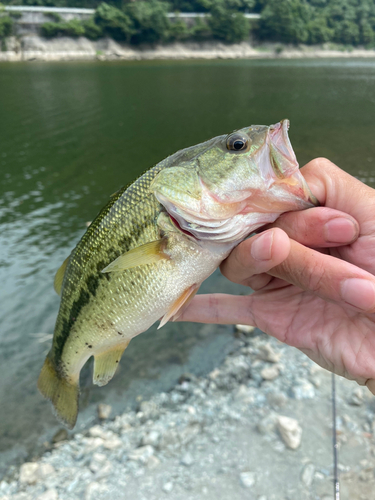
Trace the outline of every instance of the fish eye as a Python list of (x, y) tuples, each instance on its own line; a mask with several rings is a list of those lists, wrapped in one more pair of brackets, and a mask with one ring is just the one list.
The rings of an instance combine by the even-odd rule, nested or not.
[(226, 142), (226, 146), (228, 150), (233, 151), (239, 152), (240, 151), (246, 151), (248, 150), (250, 145), (250, 141), (249, 137), (243, 134), (234, 133), (234, 134), (229, 135)]

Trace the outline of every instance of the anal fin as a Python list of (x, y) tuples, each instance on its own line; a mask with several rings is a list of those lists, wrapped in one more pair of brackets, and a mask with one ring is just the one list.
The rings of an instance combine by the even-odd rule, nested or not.
[(194, 297), (198, 290), (200, 285), (194, 284), (184, 291), (181, 295), (172, 305), (163, 317), (157, 329), (159, 329), (166, 324), (170, 320), (174, 321), (180, 316), (183, 311)]
[(126, 344), (122, 344), (102, 353), (94, 354), (94, 364), (93, 383), (99, 386), (105, 385), (111, 380), (115, 373), (117, 369), (120, 360), (123, 353), (130, 341), (130, 339)]

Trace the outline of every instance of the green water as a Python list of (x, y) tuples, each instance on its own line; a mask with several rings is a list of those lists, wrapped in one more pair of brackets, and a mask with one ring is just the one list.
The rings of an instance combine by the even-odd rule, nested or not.
[[(177, 150), (250, 124), (270, 124), (286, 117), (291, 120), (291, 139), (301, 165), (317, 156), (326, 156), (343, 168), (375, 187), (375, 60), (270, 61), (157, 62), (123, 63), (28, 63), (0, 64), (0, 412), (0, 452), (37, 440), (42, 433), (56, 425), (49, 406), (38, 394), (35, 384), (48, 344), (38, 342), (33, 334), (52, 333), (59, 301), (52, 288), (53, 275), (110, 194), (158, 161)], [(126, 406), (122, 396), (126, 389), (129, 402), (140, 392), (165, 389), (183, 371), (204, 371), (223, 356), (231, 341), (230, 327), (223, 327), (218, 330), (194, 325), (168, 325), (156, 334), (155, 328), (135, 339), (125, 354), (120, 372), (111, 385), (103, 389), (91, 389), (88, 370), (84, 376), (83, 407), (104, 398), (121, 408)], [(203, 290), (236, 291), (217, 272), (204, 286)], [(86, 419), (80, 421), (82, 426), (92, 415), (88, 409)]]

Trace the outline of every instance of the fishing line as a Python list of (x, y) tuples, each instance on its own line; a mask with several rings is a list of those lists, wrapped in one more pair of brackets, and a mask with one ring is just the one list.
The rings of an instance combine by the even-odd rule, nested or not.
[(332, 373), (332, 406), (333, 428), (333, 447), (334, 469), (333, 479), (334, 487), (334, 500), (340, 500), (340, 493), (338, 473), (338, 449), (337, 438), (336, 415), (336, 386), (335, 375), (336, 374)]

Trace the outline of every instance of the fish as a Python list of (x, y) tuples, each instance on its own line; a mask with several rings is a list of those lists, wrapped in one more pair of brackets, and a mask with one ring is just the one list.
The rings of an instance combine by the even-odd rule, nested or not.
[(38, 380), (38, 387), (42, 395), (52, 402), (57, 419), (70, 429), (74, 427), (78, 413), (80, 371), (90, 357), (94, 356), (93, 383), (100, 386), (107, 384), (114, 376), (122, 355), (132, 338), (148, 329), (151, 325), (160, 320), (159, 328), (178, 317), (197, 292), (202, 282), (211, 275), (235, 247), (258, 228), (274, 221), (284, 212), (306, 209), (318, 205), (300, 171), (297, 160), (288, 136), (289, 121), (285, 119), (273, 125), (252, 125), (176, 152), (148, 170), (130, 185), (116, 192), (90, 225), (80, 241), (56, 273), (54, 286), (61, 299), (51, 349), (47, 355)]

